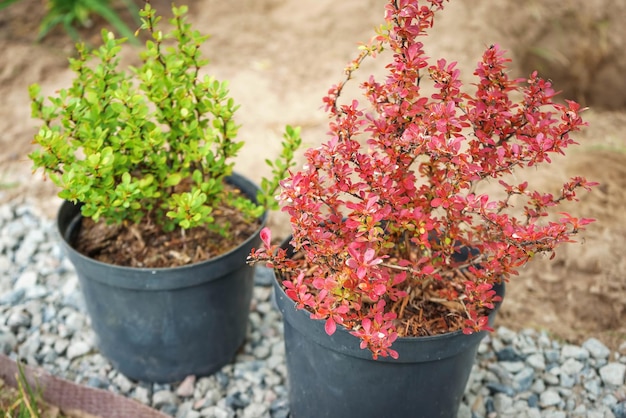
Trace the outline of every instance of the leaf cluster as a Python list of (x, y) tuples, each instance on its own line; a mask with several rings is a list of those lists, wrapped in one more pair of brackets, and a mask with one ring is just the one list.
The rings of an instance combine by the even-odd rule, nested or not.
[[(77, 44), (78, 57), (69, 61), (75, 76), (72, 86), (45, 100), (37, 83), (30, 87), (33, 117), (43, 120), (43, 125), (33, 141), (40, 146), (29, 155), (36, 168), (41, 168), (60, 189), (60, 198), (82, 204), (82, 215), (97, 220), (103, 217), (108, 223), (138, 222), (148, 216), (167, 230), (205, 226), (225, 234), (225, 226), (214, 224), (212, 214), (218, 205), (233, 206), (252, 219), (258, 218), (267, 206), (279, 180), (267, 181), (257, 203), (229, 189), (226, 184), (233, 170), (233, 159), (244, 143), (236, 139), (239, 127), (233, 119), (238, 106), (229, 95), (228, 83), (200, 73), (208, 61), (202, 57), (201, 47), (208, 37), (193, 29), (187, 21), (187, 6), (172, 7), (173, 15), (168, 33), (157, 28), (161, 17), (147, 4), (140, 12), (143, 30), (150, 35), (140, 56), (142, 64), (138, 67), (120, 68), (120, 55), (125, 39), (117, 39), (111, 31), (102, 30), (103, 45), (88, 51), (84, 44)], [(284, 158), (275, 164), (273, 174), (280, 176), (293, 164), (293, 151), (299, 144), (299, 130), (289, 127), (286, 136)]]

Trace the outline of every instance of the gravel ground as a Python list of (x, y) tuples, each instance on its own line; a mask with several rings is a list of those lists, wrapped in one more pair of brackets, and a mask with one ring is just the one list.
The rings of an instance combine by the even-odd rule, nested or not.
[[(234, 361), (210, 377), (196, 378), (192, 376), (177, 384), (152, 384), (132, 381), (115, 371), (104, 357), (98, 353), (73, 268), (60, 249), (54, 222), (39, 216), (29, 205), (0, 205), (0, 351), (15, 359), (19, 357), (29, 364), (43, 367), (54, 374), (78, 383), (120, 393), (178, 418), (217, 417), (288, 417), (289, 411), (287, 396), (281, 319), (271, 302), (271, 273), (266, 269), (258, 268), (247, 341)], [(534, 330), (512, 331), (501, 326), (480, 345), (478, 359), (474, 367), (459, 414), (461, 418), (504, 417), (550, 417), (626, 418), (626, 341), (617, 352), (612, 352), (597, 339), (589, 339), (579, 347), (551, 339), (546, 333)]]

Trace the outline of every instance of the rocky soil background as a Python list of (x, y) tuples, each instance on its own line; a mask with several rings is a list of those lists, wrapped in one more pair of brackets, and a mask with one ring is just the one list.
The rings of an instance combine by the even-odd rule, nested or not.
[[(566, 2), (543, 0), (514, 1), (453, 0), (442, 14), (429, 38), (425, 39), (429, 55), (458, 61), (465, 79), (471, 82), (472, 70), (484, 47), (496, 42), (509, 51), (514, 61), (512, 72), (517, 76), (527, 75), (534, 68), (553, 81), (564, 97), (578, 100), (591, 108), (585, 115), (590, 127), (575, 137), (581, 145), (571, 149), (567, 157), (556, 160), (551, 166), (529, 173), (525, 180), (538, 183), (554, 193), (566, 178), (580, 174), (601, 184), (592, 193), (582, 196), (580, 203), (570, 208), (574, 214), (597, 219), (577, 244), (562, 247), (554, 261), (536, 260), (512, 279), (497, 323), (515, 331), (530, 327), (566, 344), (582, 344), (593, 336), (613, 351), (626, 343), (626, 234), (624, 211), (626, 204), (626, 77), (626, 27), (626, 4), (609, 0), (573, 0)], [(241, 0), (196, 0), (190, 2), (191, 20), (199, 30), (213, 35), (204, 49), (212, 64), (209, 70), (219, 78), (230, 80), (232, 96), (239, 102), (240, 139), (246, 142), (237, 163), (237, 171), (256, 179), (268, 172), (262, 160), (276, 156), (284, 124), (302, 125), (305, 146), (314, 146), (325, 139), (325, 117), (321, 109), (321, 98), (330, 86), (341, 79), (343, 67), (355, 54), (357, 44), (370, 38), (374, 26), (381, 21), (384, 0)], [(38, 174), (32, 177), (27, 156), (38, 123), (31, 120), (27, 86), (37, 81), (46, 93), (69, 85), (72, 75), (67, 66), (67, 57), (73, 53), (73, 42), (59, 29), (40, 42), (36, 41), (37, 26), (45, 12), (43, 0), (21, 0), (0, 13), (0, 205), (31, 206), (43, 219), (52, 219), (59, 204), (54, 187)], [(103, 21), (95, 19), (91, 27), (80, 30), (84, 39), (97, 44)], [(270, 223), (278, 236), (289, 233), (283, 216), (274, 214)], [(130, 46), (124, 51), (127, 62), (136, 62), (136, 51)], [(170, 2), (153, 0), (153, 4), (165, 13)], [(381, 69), (370, 66), (374, 74)], [(0, 316), (0, 325), (8, 319)]]

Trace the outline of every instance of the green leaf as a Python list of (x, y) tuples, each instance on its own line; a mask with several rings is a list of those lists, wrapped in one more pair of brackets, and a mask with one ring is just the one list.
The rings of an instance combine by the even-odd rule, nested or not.
[(178, 185), (181, 181), (183, 176), (179, 173), (171, 173), (173, 174), (169, 174), (164, 183), (165, 187), (170, 187)]
[(296, 150), (300, 147), (302, 142), (300, 134), (300, 127), (293, 127), (287, 124), (283, 138), (281, 156), (273, 162), (266, 159), (266, 163), (272, 170), (273, 175), (271, 179), (262, 178), (261, 183), (261, 188), (256, 197), (258, 202), (265, 207), (266, 210), (274, 210), (278, 209), (278, 203), (274, 197), (277, 193), (281, 180), (286, 177), (289, 169), (295, 165), (294, 155)]

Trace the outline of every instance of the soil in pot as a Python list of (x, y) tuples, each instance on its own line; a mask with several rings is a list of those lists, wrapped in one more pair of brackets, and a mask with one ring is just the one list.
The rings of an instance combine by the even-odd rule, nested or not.
[[(149, 215), (137, 224), (129, 223), (117, 225), (108, 225), (104, 219), (95, 222), (89, 218), (82, 219), (80, 231), (74, 242), (76, 250), (89, 257), (105, 263), (133, 267), (159, 268), (180, 266), (204, 261), (229, 251), (250, 237), (259, 228), (260, 220), (247, 220), (239, 210), (226, 205), (221, 205), (213, 211), (212, 215), (215, 220), (215, 224), (228, 225), (228, 235), (224, 236), (205, 227), (196, 227), (182, 232), (178, 229), (168, 232), (163, 231)], [(234, 185), (226, 184), (228, 192), (238, 194), (242, 193)]]

